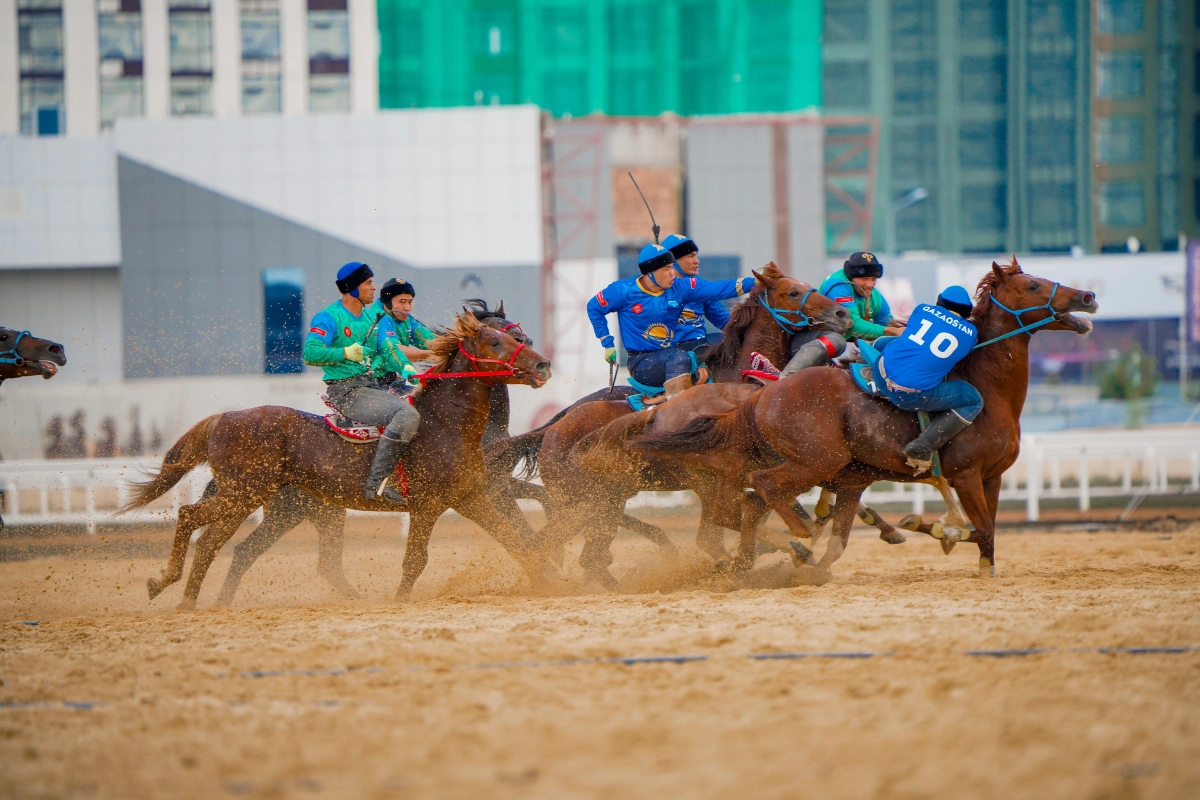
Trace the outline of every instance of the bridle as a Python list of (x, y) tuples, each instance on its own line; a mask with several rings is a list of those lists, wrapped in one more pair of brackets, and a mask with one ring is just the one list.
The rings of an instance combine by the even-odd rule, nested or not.
[(427, 380), (458, 378), (482, 378), (511, 377), (516, 375), (515, 361), (521, 351), (527, 346), (520, 342), (508, 359), (491, 359), (473, 356), (464, 349), (460, 340), (457, 346), (460, 353), (476, 366), (483, 364), (501, 364), (507, 369), (497, 370), (482, 370), (458, 372), (449, 372), (435, 373), (431, 371), (415, 375), (416, 379), (424, 386)]
[[(804, 312), (803, 308), (808, 299), (816, 290), (811, 288), (805, 293), (801, 301), (800, 309), (794, 310), (776, 309), (771, 306), (767, 297), (769, 290), (765, 289), (758, 296), (758, 301), (771, 315), (779, 326), (787, 333), (794, 333), (804, 328), (810, 327), (816, 323), (815, 319)], [(794, 321), (784, 318), (783, 314), (799, 315), (802, 319), (798, 321)]]
[(10, 349), (6, 351), (0, 352), (0, 364), (12, 364), (16, 366), (22, 366), (26, 363), (26, 359), (19, 355), (17, 351), (21, 340), (26, 337), (32, 338), (30, 331), (26, 330), (18, 333), (15, 341)]
[[(971, 349), (975, 350), (1017, 335), (1034, 330), (1057, 320), (1061, 315), (1053, 309), (1052, 304), (1057, 291), (1061, 284), (1056, 282), (1053, 286), (1048, 301), (1041, 305), (1023, 309), (1010, 309), (1004, 305), (992, 295), (990, 298), (993, 305), (1010, 314), (1015, 318), (1019, 327), (1015, 330), (977, 344)], [(1023, 324), (1022, 318), (1024, 314), (1040, 310), (1049, 310), (1049, 316), (1036, 322), (1028, 324)]]

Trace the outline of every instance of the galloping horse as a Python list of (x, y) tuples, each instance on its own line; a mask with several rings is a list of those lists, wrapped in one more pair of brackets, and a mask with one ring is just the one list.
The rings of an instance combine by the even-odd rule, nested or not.
[[(27, 331), (19, 331), (0, 327), (0, 385), (5, 380), (26, 377), (40, 376), (47, 380), (57, 375), (57, 368), (67, 363), (64, 349), (62, 345), (52, 341), (34, 337)], [(4, 527), (3, 517), (0, 517), (0, 530)]]
[(550, 361), (507, 334), (482, 325), (473, 315), (459, 315), (453, 328), (429, 344), (439, 361), (412, 399), (422, 416), (422, 426), (404, 459), (410, 497), (407, 508), (363, 497), (360, 489), (372, 459), (371, 449), (348, 443), (328, 428), (322, 417), (274, 405), (210, 416), (193, 427), (169, 450), (158, 473), (135, 489), (132, 499), (122, 510), (144, 506), (170, 489), (190, 470), (208, 460), (219, 488), (215, 496), (180, 509), (174, 545), (162, 578), (147, 581), (150, 599), (181, 578), (190, 534), (204, 525), (210, 526), (197, 541), (196, 554), (180, 608), (194, 608), (203, 578), (217, 552), (250, 512), (267, 501), (287, 483), (335, 506), (368, 510), (410, 512), (411, 523), (397, 600), (407, 600), (428, 559), (428, 541), (437, 518), (451, 506), (483, 527), (513, 555), (534, 582), (542, 580), (542, 560), (527, 548), (517, 527), (496, 510), (486, 495), (487, 477), (480, 443), (488, 415), (490, 389), (493, 382), (524, 383), (540, 388), (550, 377)]
[[(617, 583), (607, 568), (612, 559), (609, 547), (627, 500), (640, 491), (679, 490), (687, 481), (676, 470), (664, 468), (655, 461), (630, 454), (602, 472), (588, 471), (578, 460), (593, 434), (616, 420), (667, 412), (698, 390), (693, 389), (659, 407), (634, 415), (625, 401), (593, 402), (578, 406), (547, 429), (511, 440), (517, 444), (527, 444), (523, 452), (528, 469), (539, 468), (550, 497), (550, 520), (542, 532), (543, 544), (558, 560), (565, 540), (582, 531), (586, 541), (580, 562), (588, 576), (611, 588)], [(754, 350), (780, 363), (785, 360), (792, 331), (785, 326), (813, 325), (840, 332), (850, 328), (850, 318), (845, 310), (804, 283), (783, 275), (774, 264), (768, 264), (758, 276), (760, 284), (733, 310), (724, 342), (706, 359), (716, 383), (703, 387), (706, 404), (693, 413), (718, 413), (732, 407), (760, 387), (738, 384)], [(710, 487), (696, 486), (702, 500), (702, 521), (696, 544), (719, 562), (728, 558), (722, 542), (723, 530), (711, 517), (712, 506), (708, 502), (716, 483)], [(674, 550), (669, 539), (662, 533), (651, 539), (666, 551)], [(704, 475), (696, 474), (695, 481), (703, 481)]]
[[(318, 532), (318, 572), (338, 594), (347, 599), (359, 599), (359, 594), (345, 577), (342, 558), (344, 543), (345, 509), (328, 503), (291, 486), (283, 486), (264, 508), (263, 520), (248, 536), (235, 546), (231, 563), (216, 601), (219, 606), (231, 604), (242, 579), (255, 561), (283, 536), (307, 519)], [(490, 388), (488, 416), (481, 443), (485, 448), (509, 437), (510, 404), (507, 383), (495, 383)], [(511, 468), (506, 475), (489, 470), (489, 495), (498, 508), (510, 494), (511, 502), (520, 497), (547, 503), (543, 486), (512, 478)], [(502, 301), (496, 309), (490, 309), (483, 299), (468, 299), (464, 309), (488, 327), (505, 332), (529, 348), (534, 344), (518, 324), (507, 319)], [(211, 480), (201, 500), (216, 494), (216, 482)]]
[[(774, 508), (795, 535), (803, 535), (803, 522), (791, 507), (791, 499), (818, 484), (838, 493), (831, 543), (816, 569), (824, 575), (844, 550), (853, 518), (853, 504), (872, 481), (920, 482), (907, 465), (901, 448), (918, 434), (916, 415), (860, 391), (845, 370), (809, 369), (771, 385), (724, 414), (699, 418), (673, 431), (648, 433), (630, 443), (633, 448), (667, 462), (701, 468), (719, 476), (718, 502), (725, 508), (740, 508), (742, 521), (739, 561), (744, 568), (753, 557), (754, 532), (759, 520)], [(1089, 333), (1092, 324), (1071, 315), (1072, 310), (1093, 313), (1098, 309), (1095, 295), (1023, 273), (1015, 259), (1006, 268), (994, 263), (977, 288), (977, 303), (971, 319), (980, 333), (976, 351), (961, 361), (949, 377), (966, 380), (978, 389), (984, 399), (983, 411), (970, 427), (942, 448), (941, 466), (975, 528), (965, 539), (962, 531), (922, 525), (918, 529), (943, 539), (943, 549), (957, 541), (973, 541), (980, 547), (980, 576), (995, 576), (995, 519), (1002, 476), (1019, 455), (1020, 416), (1029, 383), (1028, 350), (1030, 335), (1039, 329)]]

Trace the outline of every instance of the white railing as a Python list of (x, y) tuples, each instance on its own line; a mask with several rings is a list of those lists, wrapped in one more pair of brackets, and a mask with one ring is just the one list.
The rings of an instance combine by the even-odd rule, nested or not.
[[(1200, 427), (1132, 430), (1093, 430), (1024, 436), (1019, 461), (1005, 474), (1000, 499), (1024, 501), (1028, 521), (1037, 521), (1043, 500), (1075, 499), (1081, 512), (1089, 511), (1093, 497), (1130, 496), (1130, 509), (1147, 496), (1200, 492)], [(180, 506), (197, 501), (211, 475), (206, 465), (191, 472), (172, 490), (146, 508), (115, 517), (114, 510), (128, 499), (131, 484), (145, 479), (146, 472), (159, 466), (156, 460), (96, 459), (88, 460), (49, 460), (0, 462), (0, 492), (4, 493), (3, 518), (7, 525), (85, 524), (92, 533), (98, 523), (173, 522)], [(866, 492), (863, 501), (873, 505), (899, 503), (910, 506), (914, 513), (924, 513), (926, 503), (941, 503), (935, 488), (922, 484), (877, 484)], [(688, 493), (643, 493), (629, 503), (630, 508), (683, 506), (692, 501)], [(808, 498), (815, 502), (816, 490)]]

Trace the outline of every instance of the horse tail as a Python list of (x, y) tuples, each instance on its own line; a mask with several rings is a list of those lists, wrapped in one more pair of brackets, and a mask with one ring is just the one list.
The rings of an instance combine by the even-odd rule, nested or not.
[(117, 510), (118, 514), (147, 505), (170, 490), (190, 471), (208, 460), (208, 443), (212, 431), (223, 415), (217, 414), (200, 421), (182, 436), (168, 451), (159, 470), (150, 474), (148, 480), (133, 485), (130, 499)]
[(722, 414), (698, 417), (676, 431), (661, 433), (651, 432), (629, 443), (631, 449), (650, 453), (677, 454), (695, 453), (711, 449), (727, 447), (734, 441), (739, 430), (753, 429), (753, 416), (757, 398), (753, 396), (729, 411)]
[(489, 471), (498, 470), (510, 474), (520, 463), (525, 462), (519, 477), (529, 480), (537, 475), (538, 467), (537, 459), (547, 430), (544, 426), (521, 435), (507, 438), (497, 442), (487, 449), (485, 456)]
[(577, 445), (580, 463), (587, 470), (597, 472), (613, 472), (627, 468), (629, 461), (627, 451), (631, 439), (642, 434), (655, 415), (656, 407), (651, 407), (635, 413), (617, 418), (581, 440)]

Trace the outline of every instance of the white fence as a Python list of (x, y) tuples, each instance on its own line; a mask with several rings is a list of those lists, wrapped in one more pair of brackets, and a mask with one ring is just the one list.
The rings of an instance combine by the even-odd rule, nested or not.
[[(1200, 428), (1121, 430), (1105, 429), (1023, 436), (1020, 460), (1005, 475), (1000, 500), (1024, 500), (1027, 520), (1038, 521), (1041, 502), (1046, 499), (1075, 499), (1081, 512), (1089, 511), (1094, 497), (1124, 496), (1131, 498), (1127, 511), (1147, 496), (1200, 492)], [(193, 471), (165, 496), (148, 507), (114, 517), (113, 510), (128, 498), (131, 484), (145, 479), (145, 473), (159, 464), (121, 459), (26, 461), (0, 462), (0, 489), (5, 495), (3, 516), (6, 525), (84, 524), (93, 532), (97, 523), (139, 523), (173, 521), (181, 505), (197, 501), (211, 475), (205, 466)], [(926, 502), (941, 504), (935, 488), (920, 484), (882, 484), (874, 485), (863, 498), (868, 504), (905, 503), (916, 513), (923, 513)], [(630, 502), (630, 507), (667, 507), (685, 505), (691, 501), (686, 493), (644, 493)]]

